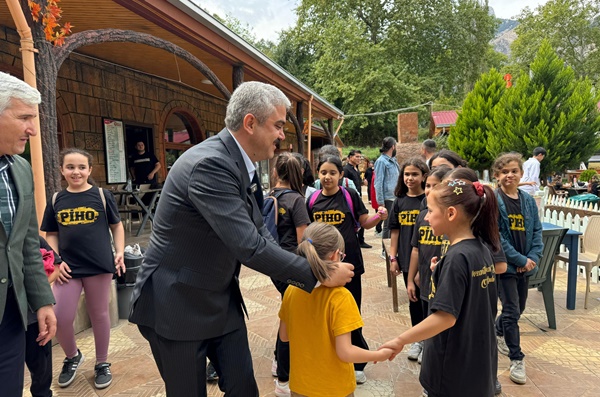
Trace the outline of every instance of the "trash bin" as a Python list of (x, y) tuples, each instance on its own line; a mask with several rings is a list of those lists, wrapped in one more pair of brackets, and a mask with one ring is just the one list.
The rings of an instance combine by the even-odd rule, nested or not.
[(142, 262), (144, 258), (143, 256), (137, 256), (129, 253), (124, 253), (124, 263), (126, 267), (126, 272), (120, 276), (117, 277), (117, 289), (118, 311), (119, 319), (126, 319), (129, 317), (131, 296), (134, 289), (138, 271), (141, 267)]

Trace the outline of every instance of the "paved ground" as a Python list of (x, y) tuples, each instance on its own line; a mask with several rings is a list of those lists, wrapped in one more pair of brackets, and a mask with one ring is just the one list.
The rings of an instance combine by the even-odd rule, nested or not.
[[(600, 396), (600, 284), (593, 284), (588, 311), (583, 309), (585, 279), (578, 279), (577, 310), (566, 311), (566, 271), (558, 269), (555, 296), (558, 331), (548, 329), (541, 293), (530, 289), (528, 307), (520, 322), (523, 349), (526, 355), (528, 380), (525, 386), (514, 385), (508, 378), (509, 358), (500, 355), (499, 378), (503, 386), (504, 396)], [(88, 358), (78, 372), (75, 382), (67, 389), (60, 389), (55, 381), (53, 389), (56, 396), (165, 396), (164, 387), (152, 358), (148, 345), (133, 325), (122, 319), (112, 330), (109, 359), (112, 363), (113, 384), (105, 390), (95, 390), (93, 384), (94, 347), (91, 329), (78, 334), (78, 343), (81, 350)], [(240, 277), (241, 285), (250, 317), (247, 323), (255, 370), (261, 396), (273, 396), (273, 379), (270, 372), (273, 349), (277, 327), (277, 313), (281, 299), (268, 277), (244, 268)], [(364, 334), (372, 350), (410, 327), (408, 302), (401, 278), (399, 280), (399, 313), (392, 312), (391, 290), (387, 286), (384, 261), (379, 257), (380, 249), (363, 249), (366, 271), (363, 280), (363, 316), (365, 323)], [(408, 360), (405, 352), (393, 361), (368, 366), (365, 371), (369, 379), (366, 384), (358, 386), (355, 396), (420, 396), (421, 387), (418, 382), (419, 365)], [(53, 349), (55, 380), (58, 376), (64, 355), (57, 344)], [(215, 383), (208, 385), (208, 396), (222, 396)], [(371, 231), (366, 231), (367, 241), (375, 246), (379, 243)], [(140, 239), (128, 238), (128, 242), (148, 240), (147, 234)], [(26, 389), (24, 395), (29, 397), (28, 380), (26, 374)]]

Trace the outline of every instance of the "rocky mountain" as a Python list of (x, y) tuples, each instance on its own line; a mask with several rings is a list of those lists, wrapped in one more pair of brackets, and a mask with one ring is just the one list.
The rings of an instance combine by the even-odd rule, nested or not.
[(500, 19), (501, 22), (496, 32), (496, 36), (491, 42), (495, 50), (504, 54), (510, 57), (510, 46), (517, 36), (515, 30), (519, 23), (515, 20), (504, 19)]

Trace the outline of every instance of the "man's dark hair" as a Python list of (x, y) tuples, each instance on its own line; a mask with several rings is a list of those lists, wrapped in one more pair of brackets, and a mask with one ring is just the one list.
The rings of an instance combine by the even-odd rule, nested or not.
[(546, 154), (546, 150), (542, 147), (536, 147), (533, 151), (533, 156), (535, 157), (541, 154), (545, 156)]
[(350, 151), (348, 155), (348, 157), (354, 156), (354, 155), (358, 154), (362, 154), (361, 150), (353, 150), (355, 149), (351, 150)]
[(423, 141), (422, 145), (426, 152), (430, 153), (434, 153), (436, 149), (436, 142), (432, 139), (425, 139), (427, 140)]
[(396, 139), (392, 137), (387, 137), (383, 139), (382, 143), (382, 147), (379, 149), (380, 153), (384, 153), (388, 151), (393, 147), (396, 145)]

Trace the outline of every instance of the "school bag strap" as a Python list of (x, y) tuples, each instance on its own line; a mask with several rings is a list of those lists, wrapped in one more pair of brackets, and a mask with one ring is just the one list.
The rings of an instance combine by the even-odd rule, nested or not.
[[(348, 206), (349, 206), (353, 221), (354, 225), (355, 232), (359, 231), (361, 227), (360, 223), (356, 220), (354, 209), (354, 205), (350, 194), (348, 190), (342, 186), (340, 186), (341, 191), (342, 190), (343, 194)], [(314, 205), (319, 195), (322, 193), (322, 189), (319, 189), (312, 194), (309, 199), (309, 210), (313, 211), (312, 210)]]
[(283, 194), (294, 191), (290, 189), (286, 189), (275, 193), (272, 191), (269, 196), (265, 197), (262, 210), (263, 222), (266, 227), (274, 239), (279, 243), (279, 237), (277, 232), (277, 228), (279, 212), (278, 200)]

